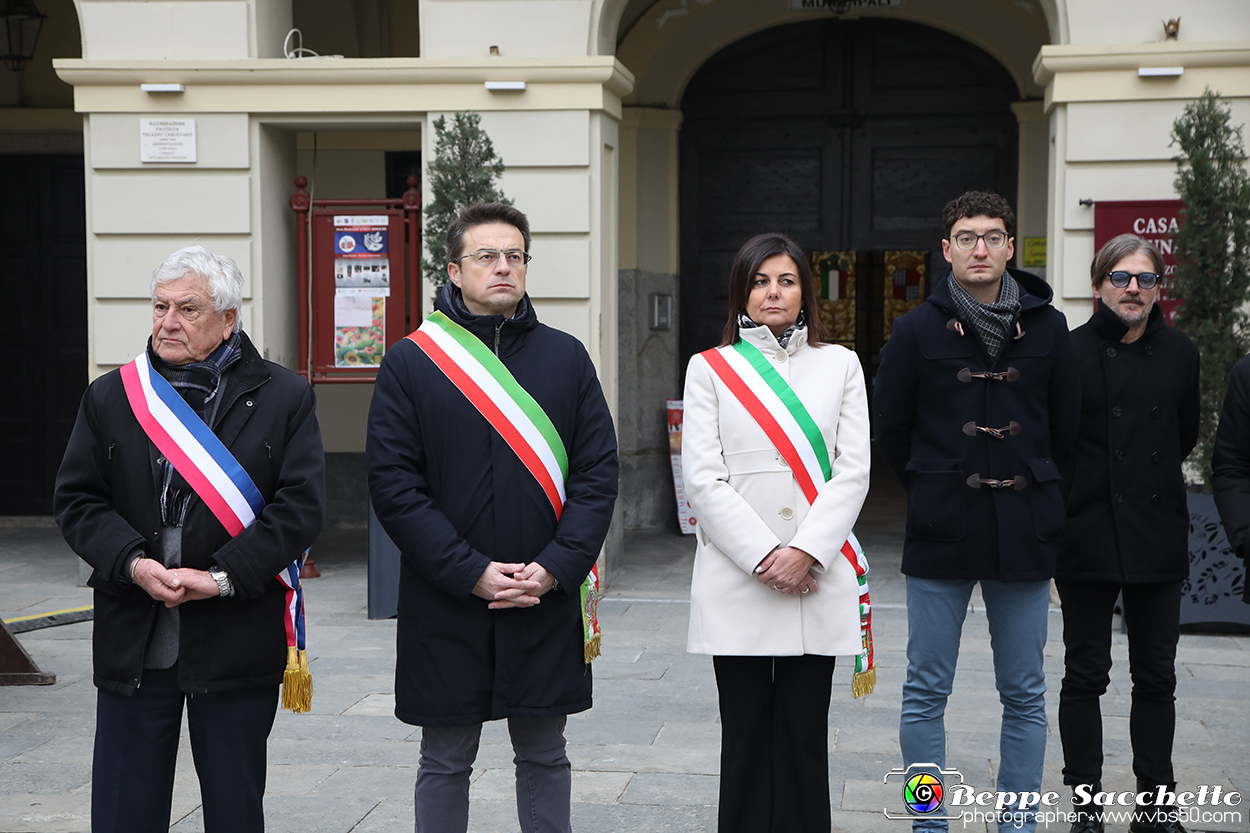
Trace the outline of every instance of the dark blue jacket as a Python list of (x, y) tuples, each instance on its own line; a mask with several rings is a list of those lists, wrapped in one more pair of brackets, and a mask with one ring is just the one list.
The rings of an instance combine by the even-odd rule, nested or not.
[[(990, 359), (968, 321), (955, 328), (956, 312), (944, 278), (926, 302), (894, 322), (892, 336), (883, 349), (873, 398), (874, 437), (881, 454), (909, 494), (902, 572), (910, 576), (939, 579), (1041, 580), (1053, 577), (1065, 515), (1061, 473), (1072, 452), (1080, 416), (1080, 388), (1075, 350), (1063, 315), (1050, 306), (1052, 291), (1044, 280), (1023, 271), (1009, 270), (1021, 288), (1021, 311), (1017, 320), (1022, 336), (1007, 339), (996, 361)], [(975, 484), (975, 477), (1016, 483), (1007, 489)], [(1013, 428), (998, 439), (975, 427)], [(1000, 378), (971, 375), (989, 371)]]
[[(577, 713), (591, 707), (591, 674), (583, 659), (579, 587), (597, 559), (606, 536), (617, 492), (618, 466), (614, 427), (593, 365), (583, 345), (574, 337), (540, 324), (526, 296), (517, 319), (456, 314), (447, 285), (434, 305), (495, 350), (521, 386), (533, 396), (559, 432), (568, 455), (567, 501), (559, 523), (540, 486), (513, 451), (467, 399), (414, 343), (405, 338), (388, 350), (378, 375), (369, 416), (367, 451), (371, 500), (377, 517), (402, 553), (397, 636), (396, 717), (414, 725), (453, 726), (512, 716), (529, 717)], [(491, 560), (518, 563), (539, 562), (559, 583), (532, 608), (491, 611), (471, 590)]]

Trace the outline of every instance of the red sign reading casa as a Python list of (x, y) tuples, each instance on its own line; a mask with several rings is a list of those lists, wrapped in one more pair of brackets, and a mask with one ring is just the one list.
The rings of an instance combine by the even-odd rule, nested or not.
[(1095, 230), (1094, 239), (1095, 251), (1100, 250), (1105, 243), (1120, 234), (1129, 233), (1142, 237), (1158, 247), (1163, 256), (1165, 267), (1164, 281), (1160, 286), (1158, 302), (1170, 325), (1174, 311), (1181, 301), (1168, 299), (1167, 293), (1168, 281), (1174, 274), (1175, 268), (1174, 246), (1176, 233), (1179, 228), (1182, 201), (1177, 199), (1164, 200), (1118, 201), (1096, 201), (1095, 206)]

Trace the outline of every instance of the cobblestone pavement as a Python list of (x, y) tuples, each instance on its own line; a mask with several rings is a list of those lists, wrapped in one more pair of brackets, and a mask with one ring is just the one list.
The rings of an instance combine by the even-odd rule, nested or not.
[[(651, 532), (628, 535), (624, 569), (611, 582), (601, 608), (605, 655), (595, 663), (595, 707), (569, 719), (568, 736), (573, 767), (574, 828), (585, 833), (715, 830), (720, 730), (711, 660), (684, 652), (693, 543), (674, 534)], [(309, 715), (279, 714), (269, 745), (267, 828), (276, 833), (371, 833), (412, 830), (411, 800), (420, 731), (393, 718), (394, 621), (369, 621), (366, 614), (367, 546), (364, 529), (328, 529), (314, 552), (323, 578), (306, 583), (315, 697)], [(0, 833), (88, 831), (95, 692), (91, 682), (90, 621), (23, 633), (18, 638), (42, 670), (57, 674), (55, 686), (0, 688)], [(857, 528), (870, 558), (878, 673), (876, 693), (854, 701), (845, 664), (836, 671), (829, 740), (834, 830), (855, 833), (907, 830), (906, 822), (886, 819), (881, 810), (902, 811), (899, 785), (882, 779), (899, 761), (898, 726), (906, 633), (903, 578), (897, 573), (902, 541), (895, 508), (870, 503)], [(1221, 785), (1224, 790), (1250, 791), (1250, 636), (1185, 635), (1181, 638), (1175, 759), (1182, 788)], [(976, 597), (964, 630), (955, 689), (947, 713), (948, 763), (978, 790), (991, 788), (997, 764), (998, 713), (985, 618)], [(54, 527), (31, 524), (0, 527), (0, 617), (8, 619), (91, 604), (91, 592), (79, 586), (80, 568)], [(516, 831), (510, 749), (503, 724), (487, 724), (472, 786), (471, 831)], [(1112, 791), (1133, 789), (1128, 733), (1129, 686), (1125, 637), (1115, 634), (1113, 685), (1103, 700), (1106, 755), (1105, 786)], [(1061, 619), (1052, 608), (1047, 652), (1049, 737), (1043, 789), (1063, 791), (1055, 711), (1062, 664)], [(203, 830), (198, 791), (184, 735), (175, 787), (172, 830), (183, 833)], [(1234, 809), (1242, 815), (1187, 824), (1190, 831), (1250, 831), (1246, 803)], [(952, 826), (985, 831), (982, 820)], [(1108, 824), (1108, 830), (1123, 833), (1126, 824)], [(1066, 822), (1047, 829), (1068, 831)]]

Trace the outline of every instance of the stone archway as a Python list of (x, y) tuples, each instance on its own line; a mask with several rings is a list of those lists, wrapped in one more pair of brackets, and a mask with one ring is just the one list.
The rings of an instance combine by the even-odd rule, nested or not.
[(1014, 202), (1017, 184), (1017, 121), (1010, 108), (1018, 93), (1011, 75), (989, 54), (943, 31), (904, 21), (876, 18), (853, 21), (831, 19), (778, 26), (741, 39), (708, 60), (691, 79), (682, 99), (681, 159), (681, 360), (716, 343), (726, 317), (725, 283), (734, 252), (749, 236), (766, 230), (789, 233), (808, 251), (860, 253), (850, 291), (854, 318), (841, 338), (858, 351), (871, 380), (878, 352), (888, 330), (884, 307), (887, 251), (927, 251), (933, 277), (942, 274), (940, 209), (951, 198), (971, 188), (995, 190)]

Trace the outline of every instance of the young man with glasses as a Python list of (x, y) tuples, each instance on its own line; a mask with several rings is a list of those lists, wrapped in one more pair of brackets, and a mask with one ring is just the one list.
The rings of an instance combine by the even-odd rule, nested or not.
[(518, 816), (523, 833), (571, 830), (571, 768), (564, 736), (567, 715), (591, 708), (590, 660), (597, 651), (597, 626), (583, 616), (583, 587), (605, 540), (617, 492), (618, 466), (613, 423), (593, 365), (583, 345), (575, 337), (540, 324), (526, 290), (530, 237), (528, 220), (521, 211), (503, 204), (479, 204), (465, 208), (447, 230), (448, 278), (421, 328), (388, 351), (378, 374), (368, 422), (367, 457), (372, 508), (402, 553), (397, 636), (396, 717), (423, 728), (414, 797), (417, 830), (450, 833), (467, 830), (470, 779), (483, 721), (506, 718), (515, 754)]
[[(908, 513), (901, 571), (906, 575), (909, 629), (908, 662), (899, 733), (904, 767), (947, 766), (944, 715), (953, 684), (961, 632), (974, 586), (979, 583), (991, 637), (996, 683), (1003, 706), (997, 790), (1019, 794), (1040, 792), (1046, 736), (1044, 653), (1051, 577), (1065, 520), (1061, 475), (1074, 441), (1080, 410), (1076, 357), (1065, 320), (1051, 305), (1052, 291), (1043, 279), (1005, 266), (1013, 254), (1014, 212), (1001, 196), (973, 190), (945, 206), (943, 252), (952, 269), (922, 305), (895, 321), (892, 335), (882, 351), (873, 402), (876, 447), (908, 493)], [(1036, 819), (1019, 805), (1000, 816), (999, 830), (1033, 831)], [(942, 809), (913, 821), (914, 830), (948, 830)]]
[[(1110, 683), (1113, 610), (1120, 595), (1129, 639), (1129, 663), (1132, 682), (1130, 733), (1137, 792), (1165, 799), (1137, 809), (1129, 830), (1135, 833), (1183, 833), (1173, 803), (1159, 794), (1177, 791), (1171, 757), (1175, 723), (1175, 669), (1182, 581), (1188, 576), (1188, 516), (1182, 462), (1196, 444), (1199, 421), (1199, 350), (1185, 334), (1168, 326), (1156, 302), (1164, 269), (1162, 255), (1152, 242), (1124, 233), (1103, 245), (1090, 268), (1097, 308), (1089, 321), (1072, 332), (1081, 366), (1082, 412), (1073, 469), (1064, 472), (1069, 487), (1068, 522), (1056, 574), (1064, 618), (1065, 670), (1059, 701), (1059, 726), (1064, 754), (1064, 782), (1076, 789), (1084, 784), (1090, 795), (1102, 790), (1102, 727), (1099, 699)], [(1097, 808), (1078, 805), (1073, 833), (1101, 833), (1105, 827)]]

